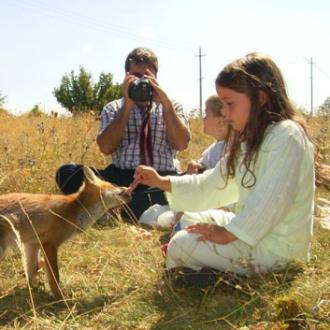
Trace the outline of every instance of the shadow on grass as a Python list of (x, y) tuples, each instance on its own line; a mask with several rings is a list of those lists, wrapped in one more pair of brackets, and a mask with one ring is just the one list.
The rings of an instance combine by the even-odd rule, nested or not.
[(67, 297), (65, 301), (56, 299), (49, 293), (40, 288), (33, 288), (32, 292), (33, 298), (33, 305), (31, 302), (30, 296), (28, 288), (15, 288), (6, 295), (0, 296), (0, 327), (4, 326), (17, 325), (22, 326), (30, 322), (34, 315), (38, 318), (43, 319), (54, 317), (60, 320), (65, 320), (71, 312), (76, 317), (89, 314), (89, 315), (98, 313), (104, 306), (106, 304), (110, 305), (116, 302), (120, 297), (116, 296), (116, 297), (101, 295), (96, 297), (79, 299)]
[(272, 322), (273, 315), (273, 299), (288, 292), (292, 285), (296, 277), (301, 271), (301, 267), (293, 267), (285, 272), (269, 274), (252, 278), (245, 278), (227, 274), (219, 274), (218, 280), (214, 286), (204, 289), (194, 287), (182, 289), (176, 289), (170, 279), (166, 278), (162, 278), (162, 283), (153, 298), (155, 304), (162, 313), (162, 318), (150, 329), (231, 329), (250, 324), (255, 324), (261, 321)]

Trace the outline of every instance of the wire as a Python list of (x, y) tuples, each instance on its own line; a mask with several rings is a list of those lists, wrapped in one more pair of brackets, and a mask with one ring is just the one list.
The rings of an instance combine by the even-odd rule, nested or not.
[(314, 63), (315, 66), (318, 70), (319, 71), (325, 76), (329, 79), (330, 79), (330, 75), (317, 65)]
[(315, 61), (314, 62), (312, 58), (310, 59), (306, 58), (308, 57), (303, 56), (304, 59), (306, 60), (307, 64), (312, 65), (314, 65), (318, 70), (320, 72), (325, 76), (330, 79), (330, 75), (324, 70), (317, 65)]
[(55, 18), (59, 18), (71, 24), (82, 26), (82, 25), (90, 29), (109, 33), (110, 32), (114, 32), (118, 35), (135, 41), (140, 40), (151, 43), (157, 46), (177, 51), (179, 50), (183, 51), (192, 52), (192, 49), (196, 49), (196, 45), (174, 40), (166, 40), (166, 38), (160, 37), (161, 41), (158, 41), (151, 38), (146, 38), (139, 35), (131, 29), (121, 26), (108, 23), (103, 23), (89, 16), (82, 15), (70, 10), (64, 10), (58, 7), (48, 5), (39, 0), (16, 0), (16, 3), (10, 2), (11, 5), (18, 5), (16, 6), (27, 8), (41, 12), (45, 15)]

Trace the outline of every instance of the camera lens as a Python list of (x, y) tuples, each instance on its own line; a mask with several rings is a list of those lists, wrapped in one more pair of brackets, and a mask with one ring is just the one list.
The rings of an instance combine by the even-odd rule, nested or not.
[(152, 98), (152, 94), (153, 90), (151, 84), (150, 84), (148, 79), (142, 78), (138, 78), (133, 81), (130, 85), (128, 91), (129, 97), (136, 102), (146, 102), (151, 100)]

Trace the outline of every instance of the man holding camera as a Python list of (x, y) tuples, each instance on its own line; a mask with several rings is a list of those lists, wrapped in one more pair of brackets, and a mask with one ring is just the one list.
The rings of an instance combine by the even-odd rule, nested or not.
[[(187, 119), (182, 107), (179, 103), (170, 99), (166, 93), (159, 85), (157, 81), (158, 61), (156, 55), (148, 48), (137, 48), (128, 54), (125, 63), (125, 70), (126, 74), (123, 84), (123, 98), (108, 103), (101, 112), (101, 122), (97, 142), (101, 152), (112, 157), (112, 163), (106, 169), (94, 171), (102, 178), (120, 186), (128, 186), (132, 183), (135, 168), (139, 165), (144, 164), (152, 166), (162, 175), (174, 175), (178, 172), (176, 153), (187, 148), (190, 138), (190, 133)], [(131, 201), (128, 205), (137, 220), (143, 212), (153, 204), (163, 205), (167, 203), (162, 191), (140, 185), (134, 191)], [(82, 166), (77, 164), (66, 164), (61, 166), (56, 175), (57, 184), (64, 193), (68, 194), (78, 190), (83, 180)]]

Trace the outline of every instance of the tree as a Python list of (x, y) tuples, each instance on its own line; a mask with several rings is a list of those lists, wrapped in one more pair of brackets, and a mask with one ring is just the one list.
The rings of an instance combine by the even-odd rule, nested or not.
[(318, 113), (322, 116), (326, 116), (324, 117), (330, 118), (330, 97), (327, 97), (326, 99), (320, 107), (319, 106)]
[(65, 74), (62, 78), (60, 86), (53, 91), (54, 95), (59, 103), (70, 112), (74, 115), (81, 112), (92, 110), (100, 112), (106, 103), (122, 96), (121, 85), (113, 83), (113, 75), (110, 73), (106, 74), (101, 72), (98, 83), (94, 84), (91, 74), (86, 71), (83, 67), (80, 67), (79, 75), (76, 75), (73, 70), (69, 75)]
[(95, 84), (93, 92), (94, 98), (94, 108), (99, 112), (103, 109), (104, 105), (110, 101), (113, 100), (120, 98), (122, 95), (122, 88), (121, 84), (115, 83), (117, 84), (113, 84), (112, 79), (113, 81), (113, 75), (110, 73), (107, 74), (101, 73), (97, 84)]
[(3, 96), (1, 90), (0, 93), (0, 106), (2, 106), (5, 102), (6, 96)]

